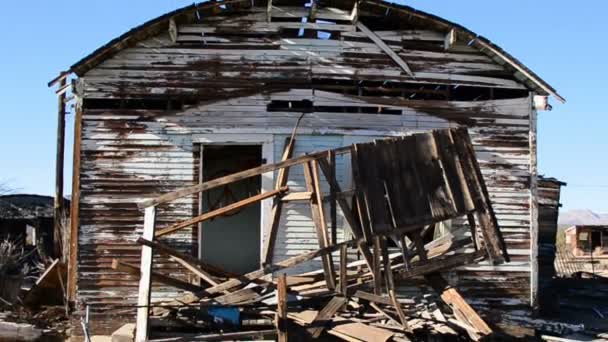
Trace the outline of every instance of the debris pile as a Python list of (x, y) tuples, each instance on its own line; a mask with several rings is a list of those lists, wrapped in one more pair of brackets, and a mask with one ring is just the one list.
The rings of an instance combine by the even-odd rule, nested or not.
[[(141, 266), (115, 259), (112, 268), (140, 276), (136, 340), (155, 339), (168, 340), (217, 340), (277, 336), (280, 341), (316, 338), (326, 334), (348, 341), (402, 341), (439, 335), (477, 340), (492, 333), (491, 329), (455, 288), (450, 286), (440, 272), (485, 260), (498, 264), (509, 259), (470, 140), (466, 129), (452, 129), (381, 140), (292, 158), (295, 140), (293, 135), (286, 145), (282, 161), (222, 177), (141, 203), (145, 209), (144, 232), (138, 241), (142, 246)], [(263, 257), (264, 267), (244, 275), (232, 274), (165, 244), (160, 237), (262, 200), (268, 198), (274, 199)], [(277, 172), (275, 189), (206, 213), (188, 220), (157, 229), (155, 222), (156, 207), (174, 200), (247, 178), (273, 171)], [(311, 219), (316, 229), (319, 249), (278, 261), (272, 259), (283, 203), (289, 201), (304, 201), (310, 203)], [(183, 266), (200, 279), (199, 286), (154, 270), (154, 252), (167, 257)], [(342, 190), (335, 176), (335, 155), (349, 154), (353, 173), (353, 189)], [(353, 239), (339, 242), (329, 238), (335, 228), (334, 210), (327, 216), (325, 202), (340, 207)], [(166, 302), (150, 302), (153, 281), (188, 291), (182, 296)], [(287, 181), (290, 168), (297, 165), (304, 168), (306, 192), (290, 192)], [(421, 295), (405, 297), (399, 286), (405, 280), (433, 290), (423, 290)], [(459, 218), (466, 223), (442, 234), (439, 228), (442, 222)], [(293, 272), (296, 266), (315, 262), (321, 265), (318, 270), (300, 274)], [(322, 193), (321, 172), (330, 190), (330, 194)], [(150, 325), (154, 328), (148, 337)]]

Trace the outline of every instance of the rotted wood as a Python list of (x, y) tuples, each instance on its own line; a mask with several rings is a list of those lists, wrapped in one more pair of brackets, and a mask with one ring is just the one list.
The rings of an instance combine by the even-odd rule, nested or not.
[(198, 216), (172, 225), (161, 229), (156, 233), (155, 237), (159, 237), (173, 233), (182, 229), (193, 225), (202, 222), (224, 215), (236, 210), (249, 206), (266, 199), (276, 197), (288, 192), (289, 188), (285, 186), (278, 189), (260, 194), (228, 205)]
[[(313, 193), (313, 197), (310, 202), (312, 220), (313, 220), (316, 231), (317, 238), (320, 248), (325, 248), (330, 246), (325, 216), (317, 164), (314, 160), (303, 165), (306, 186), (308, 191)], [(335, 272), (331, 254), (328, 254), (322, 257), (323, 268), (328, 289), (332, 290), (335, 289)]]
[[(281, 200), (274, 199), (269, 222), (269, 227), (267, 230), (267, 235), (264, 242), (263, 259), (263, 264), (271, 264), (274, 254), (274, 248), (279, 227), (283, 204)], [(282, 157), (282, 163), (288, 160), (292, 157), (296, 141), (294, 137), (295, 129), (294, 130), (294, 134), (286, 140), (284, 150)], [(275, 189), (279, 190), (287, 185), (289, 173), (289, 167), (279, 169)]]

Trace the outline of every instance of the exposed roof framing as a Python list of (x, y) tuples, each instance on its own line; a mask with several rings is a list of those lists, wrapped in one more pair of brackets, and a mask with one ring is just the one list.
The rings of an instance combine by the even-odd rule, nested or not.
[[(356, 8), (350, 15), (354, 17), (361, 16), (361, 5), (376, 6), (386, 9), (386, 16), (389, 12), (396, 11), (435, 27), (449, 35), (454, 35), (463, 40), (468, 41), (470, 46), (475, 47), (501, 65), (507, 66), (514, 72), (514, 76), (529, 88), (541, 95), (552, 95), (561, 102), (565, 102), (564, 98), (551, 86), (518, 60), (486, 38), (477, 34), (462, 26), (428, 13), (420, 11), (408, 6), (394, 4), (379, 0), (366, 0), (362, 1), (340, 1), (341, 6), (348, 2), (348, 9)], [(191, 5), (168, 13), (134, 28), (106, 44), (70, 67), (67, 73), (74, 73), (81, 76), (118, 52), (138, 42), (168, 30), (172, 22), (176, 23), (191, 22), (198, 20), (200, 11), (209, 11), (214, 14), (235, 9), (249, 9), (253, 1), (247, 0), (227, 0), (222, 2), (210, 1)], [(266, 3), (254, 4), (259, 7), (269, 3), (273, 7), (279, 7), (276, 0), (273, 4), (270, 0)], [(65, 76), (65, 71), (55, 80), (50, 82), (49, 87), (58, 79)], [(397, 62), (403, 68), (407, 71), (401, 63)], [(316, 10), (320, 4), (315, 4)]]

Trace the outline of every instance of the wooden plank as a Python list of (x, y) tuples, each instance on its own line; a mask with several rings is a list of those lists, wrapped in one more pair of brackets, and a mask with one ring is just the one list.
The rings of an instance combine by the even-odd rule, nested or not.
[(289, 193), (282, 197), (281, 201), (285, 202), (298, 201), (310, 201), (312, 197), (312, 192), (296, 192), (294, 193)]
[(409, 328), (408, 322), (400, 302), (397, 299), (394, 289), (390, 289), (392, 290), (389, 290), (389, 299), (390, 297), (392, 303), (395, 308), (401, 323), (403, 329), (408, 330)]
[(238, 276), (237, 274), (225, 271), (217, 267), (210, 264), (206, 263), (199, 259), (193, 256), (179, 251), (165, 245), (165, 244), (155, 241), (151, 241), (140, 237), (137, 241), (137, 243), (153, 248), (157, 252), (164, 255), (178, 258), (188, 262), (188, 263), (197, 265), (200, 268), (206, 272), (214, 273), (214, 274), (225, 277), (234, 277)]
[[(269, 226), (267, 229), (267, 234), (264, 241), (264, 247), (262, 260), (264, 265), (272, 263), (274, 252), (274, 248), (279, 227), (282, 210), (282, 202), (275, 199), (272, 209), (269, 221)], [(290, 138), (286, 141), (281, 161), (283, 162), (292, 157), (296, 142), (295, 138), (295, 134), (299, 121), (299, 119)], [(275, 188), (278, 189), (287, 185), (289, 173), (289, 167), (279, 169)]]
[(208, 273), (203, 270), (197, 266), (190, 263), (180, 258), (173, 256), (169, 259), (178, 263), (188, 270), (193, 273), (201, 279), (208, 283), (209, 285), (213, 286), (218, 285), (218, 282)]
[(407, 74), (413, 78), (415, 78), (413, 72), (405, 61), (400, 57), (379, 37), (375, 33), (365, 26), (362, 22), (358, 21), (356, 24), (357, 28), (363, 32), (383, 51), (404, 70)]
[[(171, 286), (179, 289), (188, 291), (196, 293), (201, 291), (203, 288), (179, 279), (167, 276), (158, 272), (152, 271), (151, 274), (151, 280), (156, 282)], [(112, 264), (112, 269), (122, 272), (141, 277), (140, 267), (132, 264), (121, 261), (117, 259), (113, 259)]]
[(364, 341), (385, 342), (390, 340), (394, 333), (390, 331), (376, 327), (368, 325), (362, 322), (356, 322), (336, 316), (332, 321), (332, 327), (328, 329), (328, 333), (345, 339), (349, 338), (355, 341)]
[[(138, 296), (138, 303), (136, 323), (136, 331), (135, 342), (146, 342), (148, 338), (149, 309), (151, 294), (151, 285), (153, 258), (153, 249), (148, 246), (142, 246), (139, 289)], [(142, 237), (148, 240), (153, 240), (155, 235), (156, 206), (150, 206), (145, 208), (144, 223), (144, 227)]]
[[(316, 230), (317, 240), (320, 248), (325, 248), (330, 245), (327, 230), (324, 212), (322, 197), (317, 165), (314, 161), (302, 165), (304, 168), (304, 173), (307, 190), (313, 193), (313, 197), (310, 202), (311, 212), (312, 219)], [(324, 272), (328, 289), (332, 290), (335, 289), (335, 272), (331, 254), (325, 254), (322, 258)]]
[(217, 297), (213, 300), (223, 305), (237, 305), (249, 302), (256, 299), (260, 298), (261, 296), (251, 288), (245, 288), (231, 293), (229, 292), (222, 296)]
[(313, 327), (307, 330), (310, 334), (312, 338), (318, 338), (321, 334), (333, 316), (347, 303), (347, 298), (339, 296), (334, 296), (328, 303), (317, 315), (310, 325)]
[(271, 191), (254, 196), (248, 198), (228, 205), (223, 207), (198, 216), (172, 225), (161, 229), (156, 233), (155, 237), (159, 237), (170, 234), (182, 229), (201, 222), (212, 219), (216, 217), (224, 215), (233, 211), (256, 203), (266, 199), (281, 195), (289, 190), (289, 188), (284, 186), (281, 188)]
[(344, 296), (347, 296), (348, 283), (347, 276), (347, 254), (348, 250), (346, 245), (342, 245), (340, 249), (340, 259), (339, 282), (339, 293)]
[[(239, 172), (202, 183), (165, 194), (153, 199), (144, 200), (138, 203), (138, 207), (143, 208), (168, 202), (203, 191), (215, 188), (220, 186), (260, 175), (264, 173), (275, 171), (284, 168), (305, 163), (309, 161), (325, 157), (327, 151), (323, 151), (309, 154), (272, 164), (268, 164)], [(344, 154), (350, 152), (350, 146), (334, 149), (335, 154)]]
[(280, 342), (288, 342), (287, 315), (287, 285), (286, 274), (284, 273), (279, 276), (277, 283), (277, 303), (276, 324), (278, 340)]

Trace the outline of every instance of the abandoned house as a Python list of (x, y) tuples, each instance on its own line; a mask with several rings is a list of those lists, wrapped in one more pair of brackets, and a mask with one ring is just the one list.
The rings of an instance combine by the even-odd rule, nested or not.
[(564, 233), (566, 245), (573, 255), (579, 257), (608, 257), (608, 226), (602, 225), (577, 225), (567, 228)]
[[(54, 198), (47, 196), (24, 194), (13, 194), (0, 196), (0, 240), (8, 239), (27, 249), (37, 248), (41, 259), (46, 260), (56, 258), (61, 255), (61, 242), (59, 237), (55, 236), (53, 224), (54, 218), (53, 206)], [(65, 203), (70, 203), (66, 199)]]
[[(300, 118), (293, 156), (364, 142), (444, 128), (467, 126), (511, 261), (497, 266), (485, 262), (461, 267), (449, 273), (447, 278), (491, 325), (516, 336), (533, 333), (539, 293), (538, 239), (539, 191), (537, 176), (537, 111), (550, 110), (549, 97), (565, 101), (553, 88), (514, 57), (485, 38), (457, 24), (412, 8), (381, 1), (312, 1), (282, 0), (254, 1), (235, 0), (197, 4), (168, 13), (135, 28), (94, 51), (50, 83), (58, 86), (60, 128), (68, 103), (73, 100), (75, 111), (71, 217), (71, 242), (68, 277), (69, 296), (80, 314), (89, 306), (92, 334), (110, 333), (127, 321), (133, 321), (137, 299), (138, 277), (112, 269), (113, 257), (139, 264), (141, 247), (136, 242), (142, 233), (144, 214), (137, 204), (145, 200), (232, 173), (281, 160), (285, 143)], [(233, 273), (242, 274), (261, 267), (272, 202), (269, 198), (257, 204), (162, 238), (164, 243)], [(171, 224), (274, 188), (275, 174), (271, 172), (196, 196), (191, 196), (157, 207), (156, 223)], [(299, 202), (285, 203), (274, 253), (274, 262), (318, 248), (309, 208)], [(336, 177), (343, 189), (349, 189), (353, 175), (344, 156), (336, 156)], [(159, 257), (164, 273), (188, 281), (188, 273), (178, 264)], [(338, 208), (332, 242), (348, 239), (344, 216)], [(286, 184), (292, 189), (305, 190), (303, 169), (294, 168)], [(157, 286), (152, 299), (173, 298), (178, 290), (167, 286)], [(444, 221), (443, 228), (454, 231), (469, 224), (464, 220)], [(316, 268), (313, 262), (298, 266), (300, 273)], [(409, 284), (400, 284), (400, 292), (407, 296)]]

